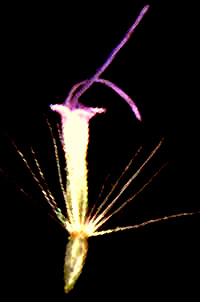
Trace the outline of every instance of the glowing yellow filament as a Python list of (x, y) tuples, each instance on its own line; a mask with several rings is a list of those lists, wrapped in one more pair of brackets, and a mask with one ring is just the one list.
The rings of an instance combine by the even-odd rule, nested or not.
[(80, 230), (82, 224), (84, 224), (87, 212), (88, 204), (88, 196), (87, 173), (87, 166), (86, 157), (88, 144), (89, 134), (89, 120), (97, 113), (101, 113), (106, 110), (99, 108), (81, 108), (73, 110), (65, 106), (61, 105), (52, 105), (51, 108), (61, 114), (62, 122), (62, 138), (63, 136), (65, 154), (67, 167), (67, 189), (65, 201), (68, 212), (69, 220), (74, 229)]
[(73, 222), (74, 224), (78, 224), (77, 228), (85, 218), (88, 200), (87, 194), (87, 175), (86, 156), (88, 140), (88, 122), (87, 118), (79, 118), (82, 114), (81, 110), (71, 111), (67, 109), (67, 117), (65, 123), (63, 126), (63, 135), (64, 141), (67, 166), (67, 191), (66, 202), (69, 203), (72, 212)]

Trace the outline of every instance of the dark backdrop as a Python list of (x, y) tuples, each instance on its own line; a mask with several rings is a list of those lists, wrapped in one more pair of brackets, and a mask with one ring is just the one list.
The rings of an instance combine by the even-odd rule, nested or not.
[[(199, 215), (179, 218), (149, 225), (143, 228), (89, 239), (89, 248), (88, 257), (83, 271), (73, 291), (66, 297), (63, 293), (63, 261), (68, 234), (46, 213), (51, 213), (40, 191), (5, 133), (14, 140), (27, 159), (33, 164), (29, 146), (33, 146), (50, 187), (60, 207), (64, 208), (59, 186), (52, 142), (45, 119), (45, 114), (53, 125), (60, 119), (49, 111), (49, 104), (63, 103), (71, 87), (76, 83), (92, 76), (103, 63), (112, 50), (117, 45), (133, 22), (146, 2), (142, 1), (124, 1), (117, 3), (67, 3), (61, 5), (55, 2), (47, 5), (31, 4), (2, 8), (3, 22), (1, 39), (2, 95), (0, 112), (1, 134), (1, 167), (8, 175), (1, 174), (2, 236), (2, 267), (7, 298), (18, 297), (27, 301), (33, 297), (63, 301), (75, 298), (93, 300), (99, 297), (113, 299), (122, 295), (125, 300), (145, 300), (151, 297), (161, 300), (165, 297), (178, 297), (197, 293), (199, 265)], [(107, 113), (92, 119), (90, 127), (90, 142), (88, 150), (89, 184), (89, 197), (90, 207), (97, 198), (107, 175), (111, 175), (107, 183), (105, 194), (109, 191), (110, 186), (122, 173), (123, 169), (141, 144), (144, 150), (135, 161), (127, 176), (131, 176), (136, 169), (145, 159), (161, 138), (165, 137), (163, 144), (155, 157), (144, 170), (138, 180), (133, 183), (119, 201), (119, 205), (133, 194), (165, 163), (170, 162), (146, 189), (104, 228), (137, 224), (150, 219), (183, 212), (192, 212), (200, 209), (197, 182), (198, 178), (197, 135), (196, 114), (197, 110), (196, 75), (195, 69), (197, 61), (197, 25), (194, 6), (186, 2), (180, 5), (172, 1), (149, 1), (150, 9), (127, 44), (120, 52), (103, 76), (115, 83), (131, 96), (138, 106), (143, 118), (142, 123), (136, 121), (128, 106), (115, 94), (107, 88), (96, 84), (80, 99), (84, 104), (90, 106), (100, 106), (108, 108)], [(17, 189), (12, 179), (34, 199), (35, 203)]]

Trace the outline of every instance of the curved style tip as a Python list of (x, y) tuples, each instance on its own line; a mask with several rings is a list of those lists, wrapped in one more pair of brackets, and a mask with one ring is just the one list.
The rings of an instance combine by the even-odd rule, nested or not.
[(145, 14), (146, 13), (150, 7), (150, 5), (148, 3), (147, 6), (146, 4), (142, 10)]
[(66, 115), (66, 111), (65, 108), (68, 108), (69, 111), (72, 112), (76, 110), (81, 110), (84, 115), (88, 115), (90, 118), (97, 113), (101, 113), (105, 112), (105, 109), (99, 108), (88, 108), (83, 105), (79, 102), (79, 99), (84, 92), (90, 88), (93, 83), (98, 83), (98, 82), (107, 86), (114, 90), (117, 93), (128, 103), (136, 117), (140, 121), (142, 120), (141, 115), (135, 103), (122, 89), (118, 87), (113, 83), (107, 80), (100, 78), (101, 74), (104, 72), (114, 59), (119, 51), (127, 42), (130, 38), (134, 31), (148, 10), (150, 6), (148, 3), (140, 12), (138, 16), (133, 24), (129, 29), (121, 41), (113, 50), (104, 63), (91, 78), (78, 83), (74, 85), (70, 91), (66, 100), (62, 105), (50, 105), (51, 110), (59, 112), (62, 116), (62, 114)]

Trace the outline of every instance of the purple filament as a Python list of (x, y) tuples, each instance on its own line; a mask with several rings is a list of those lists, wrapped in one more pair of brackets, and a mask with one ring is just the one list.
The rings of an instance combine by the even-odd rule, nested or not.
[(149, 5), (146, 5), (141, 11), (137, 18), (133, 24), (129, 29), (120, 43), (116, 46), (108, 57), (104, 64), (99, 68), (94, 76), (85, 83), (81, 89), (77, 92), (76, 97), (78, 98), (92, 85), (107, 68), (111, 63), (114, 59), (117, 54), (120, 50), (127, 42), (129, 40), (135, 29), (142, 19), (148, 10), (149, 9)]
[[(111, 88), (125, 100), (131, 108), (135, 115), (137, 119), (141, 121), (141, 116), (139, 111), (136, 105), (132, 99), (120, 88), (113, 83), (107, 80), (99, 78), (102, 73), (104, 72), (114, 59), (117, 54), (121, 48), (125, 45), (130, 38), (133, 33), (135, 29), (142, 19), (148, 10), (149, 9), (149, 5), (147, 5), (143, 7), (143, 8), (133, 24), (129, 29), (122, 40), (121, 41), (113, 50), (105, 62), (97, 71), (91, 78), (75, 84), (70, 91), (66, 100), (63, 105), (66, 106), (72, 110), (79, 109), (81, 105), (78, 100), (83, 93), (93, 85), (93, 83), (100, 83), (105, 85)], [(79, 90), (76, 92), (77, 88)], [(82, 86), (81, 88), (79, 87)]]

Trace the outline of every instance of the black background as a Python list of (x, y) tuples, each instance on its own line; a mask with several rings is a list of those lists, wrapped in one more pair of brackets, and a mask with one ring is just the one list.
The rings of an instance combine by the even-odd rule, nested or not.
[[(199, 215), (183, 217), (149, 225), (143, 228), (93, 238), (89, 238), (89, 249), (85, 267), (73, 291), (66, 296), (63, 292), (63, 261), (68, 234), (46, 214), (51, 211), (46, 205), (44, 198), (5, 133), (13, 139), (28, 161), (33, 164), (29, 146), (33, 146), (50, 187), (59, 205), (63, 207), (62, 196), (60, 192), (52, 142), (45, 119), (44, 112), (54, 126), (59, 117), (48, 109), (50, 104), (63, 103), (71, 87), (76, 83), (92, 76), (103, 63), (112, 50), (117, 45), (133, 22), (146, 2), (142, 1), (126, 1), (111, 3), (102, 2), (65, 4), (60, 5), (56, 2), (47, 5), (31, 4), (2, 8), (3, 22), (1, 39), (2, 43), (1, 70), (3, 79), (0, 115), (1, 131), (1, 161), (0, 166), (8, 175), (1, 174), (1, 214), (3, 223), (1, 240), (3, 276), (7, 298), (16, 297), (26, 301), (32, 298), (56, 299), (56, 301), (69, 301), (75, 298), (92, 300), (100, 298), (113, 300), (120, 296), (126, 300), (145, 300), (152, 297), (156, 299), (189, 296), (191, 302), (198, 290), (199, 278)], [(88, 173), (90, 207), (97, 198), (106, 177), (110, 173), (106, 188), (108, 193), (110, 184), (119, 177), (128, 162), (141, 144), (144, 150), (135, 161), (130, 171), (129, 177), (145, 159), (161, 138), (165, 137), (163, 145), (144, 171), (121, 198), (119, 205), (137, 191), (164, 163), (169, 162), (156, 178), (142, 193), (108, 224), (104, 228), (137, 224), (150, 219), (183, 212), (191, 212), (199, 210), (198, 182), (197, 130), (195, 114), (198, 110), (198, 96), (195, 92), (197, 69), (197, 22), (195, 16), (196, 6), (170, 1), (149, 1), (150, 9), (133, 35), (102, 76), (115, 83), (131, 96), (138, 106), (143, 118), (142, 123), (136, 121), (128, 106), (116, 94), (105, 87), (95, 84), (80, 100), (87, 106), (107, 107), (107, 113), (92, 119), (90, 127), (90, 141), (88, 151)], [(11, 178), (35, 200), (36, 204), (19, 191)]]

